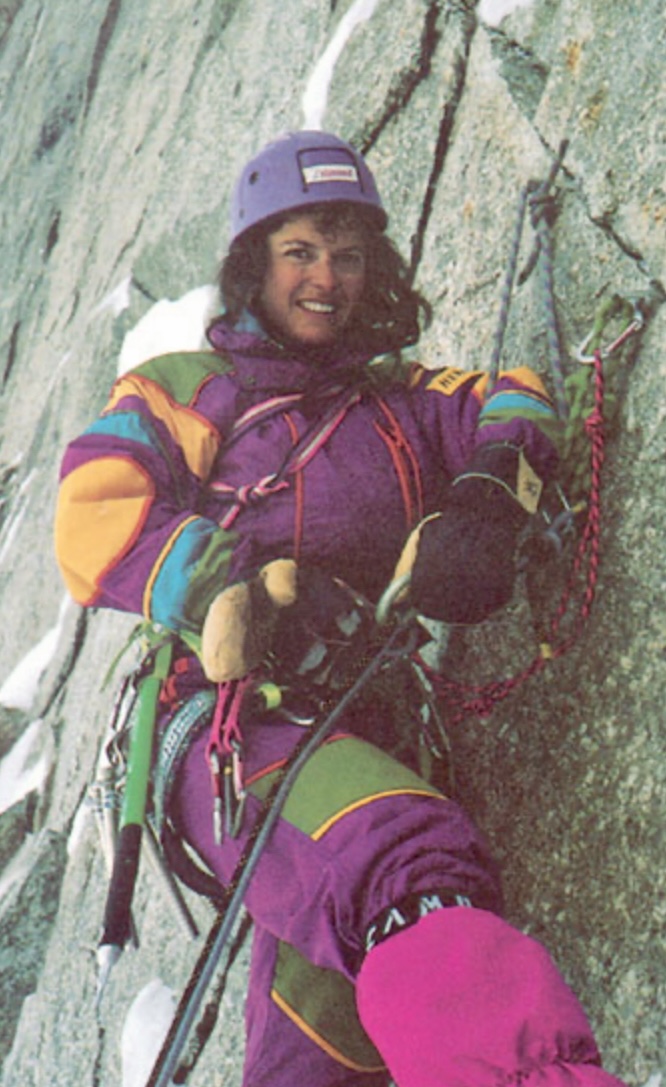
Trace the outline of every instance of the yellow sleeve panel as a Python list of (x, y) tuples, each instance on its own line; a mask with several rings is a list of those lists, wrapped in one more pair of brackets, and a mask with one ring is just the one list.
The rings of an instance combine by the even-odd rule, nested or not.
[[(444, 368), (428, 381), (427, 388), (447, 396), (452, 396), (462, 387), (471, 384), (473, 394), (481, 402), (485, 399), (489, 378), (489, 373), (482, 371), (468, 371), (452, 368)], [(550, 400), (548, 392), (541, 378), (532, 370), (528, 367), (518, 367), (500, 373), (499, 378), (508, 379), (515, 382), (525, 390), (537, 393), (541, 399)]]
[(180, 403), (170, 396), (161, 385), (143, 376), (131, 372), (121, 378), (114, 386), (110, 400), (105, 409), (103, 415), (113, 412), (119, 402), (128, 397), (139, 397), (145, 402), (153, 416), (164, 424), (174, 442), (181, 448), (189, 470), (200, 480), (207, 479), (220, 446), (220, 436), (214, 425), (198, 412)]
[(129, 458), (110, 456), (80, 466), (64, 479), (60, 489), (55, 522), (55, 538), (56, 554), (66, 585), (74, 599), (82, 605), (94, 604), (103, 576), (132, 546), (141, 532), (155, 493), (154, 484), (147, 472)]
[[(514, 381), (524, 389), (535, 393), (543, 400), (550, 401), (551, 397), (542, 379), (531, 368), (523, 366), (504, 371), (499, 374), (500, 379), (504, 378)], [(485, 398), (489, 375), (485, 372), (475, 384), (474, 392), (481, 400)]]

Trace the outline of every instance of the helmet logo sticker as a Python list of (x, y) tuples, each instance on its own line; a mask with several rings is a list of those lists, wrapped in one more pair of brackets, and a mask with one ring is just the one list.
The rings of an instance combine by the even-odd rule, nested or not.
[(326, 164), (303, 167), (302, 171), (305, 184), (313, 184), (331, 182), (345, 182), (359, 185), (359, 177), (356, 166), (350, 165), (338, 164)]

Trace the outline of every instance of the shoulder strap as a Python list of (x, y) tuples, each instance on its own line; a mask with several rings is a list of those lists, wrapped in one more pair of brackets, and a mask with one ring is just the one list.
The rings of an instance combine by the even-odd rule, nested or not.
[(225, 441), (223, 448), (225, 450), (234, 442), (253, 427), (257, 425), (278, 413), (284, 411), (302, 401), (303, 393), (294, 393), (272, 397), (252, 406), (238, 417)]
[(406, 524), (409, 532), (424, 517), (423, 486), (419, 461), (398, 418), (384, 398), (376, 394), (374, 399), (383, 416), (382, 420), (375, 422), (375, 429), (386, 445), (395, 469), (405, 509)]
[[(232, 505), (220, 523), (224, 529), (228, 529), (242, 511), (249, 505), (287, 487), (291, 476), (301, 472), (328, 440), (343, 420), (349, 408), (361, 399), (361, 390), (355, 389), (345, 389), (332, 400), (328, 407), (304, 432), (292, 447), (277, 470), (252, 484), (247, 484), (240, 488), (233, 487), (222, 482), (212, 482), (211, 487), (217, 494), (227, 495)], [(242, 434), (261, 421), (289, 406), (283, 402), (285, 398), (275, 397), (250, 409), (251, 418), (247, 418), (250, 412), (240, 417), (223, 449), (225, 449)], [(299, 401), (303, 394), (298, 394)]]

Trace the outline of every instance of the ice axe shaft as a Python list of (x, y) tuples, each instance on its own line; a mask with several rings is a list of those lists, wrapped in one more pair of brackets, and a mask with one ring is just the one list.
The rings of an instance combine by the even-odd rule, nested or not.
[(136, 719), (131, 734), (126, 782), (117, 843), (104, 915), (102, 936), (98, 948), (98, 979), (97, 1000), (98, 1004), (112, 968), (132, 933), (131, 906), (138, 868), (152, 756), (154, 732), (160, 688), (168, 673), (171, 659), (171, 640), (161, 644), (151, 656), (152, 665), (139, 681)]

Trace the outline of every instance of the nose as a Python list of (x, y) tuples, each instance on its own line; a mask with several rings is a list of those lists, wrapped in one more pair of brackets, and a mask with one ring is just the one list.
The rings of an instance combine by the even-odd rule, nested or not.
[(339, 276), (336, 269), (334, 261), (330, 254), (321, 254), (315, 262), (310, 266), (310, 281), (321, 290), (327, 292), (333, 292), (339, 284)]

